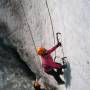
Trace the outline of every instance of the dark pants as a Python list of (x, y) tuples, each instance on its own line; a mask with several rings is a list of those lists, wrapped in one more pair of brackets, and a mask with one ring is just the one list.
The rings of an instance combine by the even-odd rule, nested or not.
[(35, 90), (46, 90), (44, 88), (40, 89), (42, 88), (35, 88), (34, 86)]
[(62, 70), (63, 69), (57, 69), (57, 71), (56, 71), (53, 69), (48, 72), (46, 73), (52, 75), (58, 83), (64, 82), (63, 81), (60, 77), (59, 75), (61, 74)]

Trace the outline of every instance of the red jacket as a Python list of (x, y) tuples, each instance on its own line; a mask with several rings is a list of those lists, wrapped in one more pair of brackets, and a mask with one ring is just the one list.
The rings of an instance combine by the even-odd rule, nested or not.
[(45, 72), (49, 71), (53, 68), (55, 68), (56, 69), (61, 67), (63, 65), (55, 63), (53, 60), (52, 56), (50, 55), (53, 51), (57, 50), (55, 49), (59, 47), (59, 45), (55, 45), (54, 47), (48, 50), (47, 51), (45, 55), (39, 55), (41, 56), (42, 64), (43, 68), (44, 67)]

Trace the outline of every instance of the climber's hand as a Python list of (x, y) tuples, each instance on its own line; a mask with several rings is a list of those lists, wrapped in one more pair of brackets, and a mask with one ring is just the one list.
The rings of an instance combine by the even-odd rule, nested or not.
[(61, 46), (62, 46), (61, 42), (58, 42), (58, 45)]

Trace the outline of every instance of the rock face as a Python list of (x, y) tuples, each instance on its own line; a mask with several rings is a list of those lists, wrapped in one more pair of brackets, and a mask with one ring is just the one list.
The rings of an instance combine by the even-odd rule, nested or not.
[[(90, 6), (90, 2), (87, 0), (67, 0), (69, 1), (61, 0), (47, 0), (47, 4), (45, 0), (0, 0), (0, 90), (33, 90), (32, 86), (31, 81), (35, 79), (37, 76), (44, 75), (42, 68), (41, 70), (40, 60), (36, 53), (36, 47), (42, 46), (48, 49), (49, 48), (53, 46), (56, 42), (55, 38), (55, 34), (56, 32), (60, 32), (64, 35), (62, 37), (65, 54), (68, 58), (69, 61), (68, 68), (65, 72), (65, 75), (64, 75), (66, 83), (64, 88), (62, 87), (57, 87), (62, 90), (63, 90), (67, 88), (67, 90), (75, 90), (77, 86), (77, 90), (90, 90), (90, 68), (89, 66), (90, 62), (89, 57), (90, 59), (90, 49), (89, 51), (90, 43), (90, 39), (89, 41), (90, 35), (90, 12), (89, 14)], [(57, 50), (57, 55), (63, 56), (62, 53), (58, 52), (61, 50)], [(52, 79), (54, 83), (55, 82), (52, 78), (50, 81), (50, 83)], [(50, 25), (53, 25), (53, 29), (52, 31), (52, 26)]]
[(0, 90), (21, 90), (19, 89), (26, 90), (30, 90), (28, 89), (32, 88), (32, 82), (30, 81), (35, 80), (36, 76), (35, 73), (33, 73), (30, 69), (20, 57), (15, 48), (6, 42), (4, 38), (4, 41), (1, 37), (0, 40), (0, 68), (1, 66), (0, 71)]
[[(48, 41), (45, 40), (48, 38), (47, 33), (48, 29), (50, 34), (52, 34), (51, 29), (49, 17), (47, 7), (46, 9), (45, 1), (39, 0), (26, 0), (28, 1), (22, 0), (1, 0), (0, 3), (0, 36), (1, 44), (0, 42), (1, 53), (0, 58), (1, 58), (0, 62), (0, 66), (3, 67), (0, 69), (1, 71), (0, 76), (1, 80), (0, 84), (0, 88), (4, 90), (6, 89), (10, 90), (14, 90), (14, 89), (18, 90), (22, 89), (23, 90), (27, 90), (32, 87), (31, 81), (33, 79), (35, 80), (36, 76), (40, 76), (43, 75), (41, 66), (39, 58), (36, 53), (36, 47), (41, 46), (47, 46), (48, 48)], [(29, 79), (30, 77), (28, 77), (29, 75), (31, 76), (31, 80)], [(29, 72), (29, 68), (31, 69)], [(25, 70), (24, 68), (25, 66)]]
[[(33, 0), (26, 0), (28, 1), (20, 0), (1, 0), (0, 3), (0, 15), (1, 19), (0, 17), (1, 28), (4, 30), (0, 31), (2, 34), (2, 38), (5, 38), (9, 40), (12, 45), (16, 48), (19, 53), (21, 57), (26, 62), (30, 63), (30, 67), (34, 69), (35, 65), (36, 67), (35, 63), (39, 61), (38, 59), (39, 59), (36, 54), (35, 48), (39, 46), (47, 46), (48, 48), (48, 41), (46, 41), (46, 39), (50, 39), (50, 37), (51, 35), (48, 36), (47, 33), (48, 30), (52, 35), (51, 29), (49, 17), (47, 7), (46, 9), (45, 1)], [(33, 71), (38, 71), (38, 64), (36, 69), (35, 67), (36, 70)], [(29, 59), (32, 58), (32, 60)], [(52, 39), (51, 41), (53, 41)]]

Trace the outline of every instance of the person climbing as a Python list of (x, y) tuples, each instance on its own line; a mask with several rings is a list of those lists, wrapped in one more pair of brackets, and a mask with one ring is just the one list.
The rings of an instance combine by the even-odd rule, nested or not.
[[(44, 71), (48, 74), (52, 75), (54, 77), (58, 84), (65, 84), (65, 82), (61, 79), (59, 75), (63, 75), (63, 73), (62, 69), (64, 69), (68, 66), (64, 65), (63, 65), (59, 63), (54, 62), (52, 57), (51, 54), (52, 52), (56, 50), (59, 46), (63, 46), (62, 45), (59, 41), (58, 44), (51, 48), (52, 49), (47, 50), (44, 48), (43, 47), (37, 48), (37, 54), (41, 56), (42, 66), (44, 69)], [(53, 70), (56, 69), (57, 69), (57, 71)]]
[(41, 88), (41, 86), (38, 80), (37, 80), (35, 81), (34, 81), (33, 85), (35, 90), (45, 90), (45, 88)]

